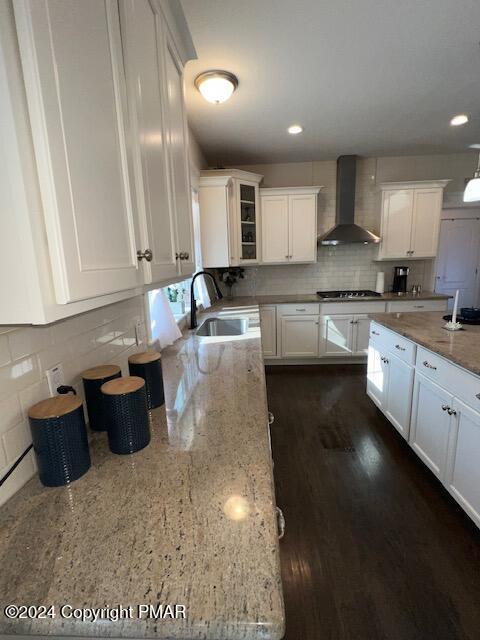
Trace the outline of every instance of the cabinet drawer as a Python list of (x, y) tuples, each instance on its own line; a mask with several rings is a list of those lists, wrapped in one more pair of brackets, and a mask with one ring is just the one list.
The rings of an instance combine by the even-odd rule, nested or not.
[(380, 346), (389, 351), (408, 364), (413, 365), (415, 362), (416, 350), (416, 344), (394, 332), (391, 331), (373, 322), (372, 321), (370, 328), (370, 339), (375, 341)]
[(474, 409), (480, 410), (480, 377), (473, 374), (459, 367), (440, 356), (422, 347), (417, 348), (416, 368), (419, 372), (433, 380), (442, 387)]
[(299, 303), (297, 304), (289, 304), (277, 305), (277, 313), (279, 316), (298, 315), (314, 315), (319, 313), (319, 303)]
[(380, 313), (385, 312), (385, 302), (379, 301), (369, 301), (365, 302), (350, 302), (328, 303), (320, 303), (320, 315), (341, 314), (350, 314), (354, 315), (357, 314)]
[(394, 301), (387, 303), (387, 312), (410, 312), (433, 311), (446, 311), (447, 307), (447, 300), (424, 300), (412, 301)]

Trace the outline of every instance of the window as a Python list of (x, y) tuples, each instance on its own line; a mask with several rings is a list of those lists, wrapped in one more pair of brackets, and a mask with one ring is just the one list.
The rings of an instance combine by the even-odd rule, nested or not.
[(191, 278), (168, 286), (163, 289), (166, 296), (174, 316), (177, 321), (184, 317), (186, 313), (189, 313), (190, 309), (190, 294)]

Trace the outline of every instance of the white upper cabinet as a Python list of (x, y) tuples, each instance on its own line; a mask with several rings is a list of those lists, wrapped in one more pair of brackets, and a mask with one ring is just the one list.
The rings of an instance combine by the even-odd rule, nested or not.
[(262, 263), (267, 264), (316, 262), (317, 252), (317, 198), (321, 187), (299, 187), (297, 188), (278, 188), (260, 189), (260, 194), (262, 225)]
[(130, 189), (125, 127), (126, 111), (124, 77), (118, 9), (117, 2), (93, 0), (48, 2), (35, 0), (22, 0), (14, 3), (16, 21), (27, 94), (56, 298), (59, 303), (67, 303), (135, 287), (140, 282), (136, 251), (135, 222)]
[(0, 166), (0, 207), (4, 212), (15, 210), (16, 216), (0, 216), (0, 237), (5, 238), (0, 255), (0, 268), (4, 273), (11, 268), (12, 255), (7, 246), (22, 247), (22, 268), (18, 267), (8, 283), (0, 282), (0, 324), (47, 323), (143, 292), (145, 283), (164, 282), (194, 271), (188, 152), (183, 93), (183, 64), (195, 54), (188, 31), (167, 0), (81, 0), (18, 0), (0, 4)]
[(142, 260), (146, 282), (158, 282), (177, 275), (175, 228), (175, 218), (169, 184), (169, 161), (165, 120), (165, 106), (166, 96), (164, 79), (164, 33), (149, 0), (124, 0), (120, 3), (129, 103), (131, 117), (137, 201), (140, 216), (140, 243), (142, 252), (148, 249), (152, 252), (152, 261)]
[(202, 171), (199, 186), (200, 224), (202, 247), (202, 266), (209, 268), (257, 264), (260, 258), (260, 229), (259, 184), (264, 176), (235, 169), (229, 170), (210, 170)]
[(449, 180), (441, 180), (429, 182), (390, 183), (382, 183), (381, 240), (378, 259), (399, 259), (432, 258), (436, 256), (437, 252), (441, 211), (443, 199), (443, 190)]

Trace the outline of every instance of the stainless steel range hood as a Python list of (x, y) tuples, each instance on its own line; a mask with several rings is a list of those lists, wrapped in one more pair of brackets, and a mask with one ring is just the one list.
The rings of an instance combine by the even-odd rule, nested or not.
[(325, 234), (318, 238), (318, 244), (325, 245), (334, 245), (354, 243), (359, 243), (368, 244), (380, 242), (380, 238), (371, 232), (354, 223), (355, 192), (356, 180), (356, 166), (357, 156), (353, 155), (340, 156), (337, 160), (336, 214), (336, 225)]

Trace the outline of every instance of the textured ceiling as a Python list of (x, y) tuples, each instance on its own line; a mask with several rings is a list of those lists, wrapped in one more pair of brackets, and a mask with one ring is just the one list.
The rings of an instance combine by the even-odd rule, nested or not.
[[(347, 153), (366, 155), (425, 154), (467, 150), (470, 143), (480, 143), (480, 0), (181, 0), (199, 58), (186, 66), (187, 109), (190, 123), (210, 164), (300, 161), (331, 158)], [(240, 85), (231, 100), (221, 105), (208, 104), (193, 86), (193, 79), (200, 72), (212, 68), (222, 68), (237, 74)], [(471, 121), (464, 128), (451, 128), (448, 123), (451, 116), (460, 112), (471, 113)], [(304, 133), (296, 137), (286, 134), (286, 126), (298, 122), (304, 126)]]

